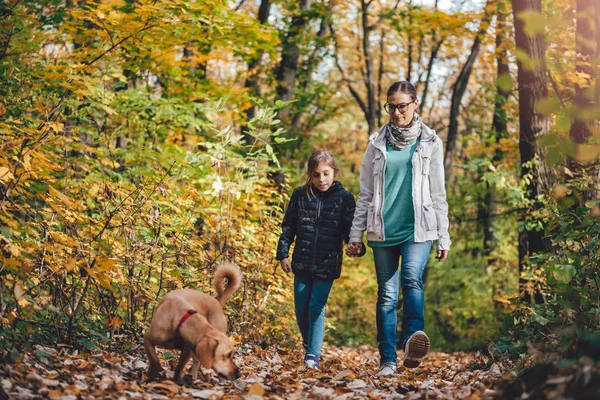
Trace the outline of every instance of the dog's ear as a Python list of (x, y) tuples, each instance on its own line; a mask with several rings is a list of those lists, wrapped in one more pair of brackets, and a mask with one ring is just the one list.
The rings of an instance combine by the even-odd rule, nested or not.
[(206, 337), (197, 344), (196, 350), (196, 355), (201, 364), (204, 368), (208, 369), (212, 368), (215, 356), (216, 348), (219, 342), (215, 339), (210, 337)]

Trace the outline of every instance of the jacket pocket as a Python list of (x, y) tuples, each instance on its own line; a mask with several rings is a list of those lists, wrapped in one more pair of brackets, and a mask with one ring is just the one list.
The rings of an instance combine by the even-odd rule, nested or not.
[(427, 232), (428, 231), (437, 230), (437, 222), (436, 218), (435, 211), (433, 208), (433, 205), (434, 204), (431, 203), (423, 205), (423, 214), (424, 224)]
[(367, 214), (367, 225), (366, 223), (367, 232), (373, 232), (374, 230), (374, 206), (375, 205), (372, 204), (368, 205)]
[(377, 176), (382, 173), (383, 169), (383, 167), (382, 163), (378, 163), (374, 165), (373, 170), (374, 179), (378, 179)]
[(383, 169), (384, 163), (382, 159), (383, 156), (379, 154), (372, 160), (373, 168), (373, 174), (376, 175), (381, 173)]
[(431, 159), (428, 157), (423, 157), (422, 160), (422, 174), (425, 175), (429, 175), (430, 173), (430, 165)]

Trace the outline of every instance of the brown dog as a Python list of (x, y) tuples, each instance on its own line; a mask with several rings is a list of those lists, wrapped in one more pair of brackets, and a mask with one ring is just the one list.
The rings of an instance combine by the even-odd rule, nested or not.
[[(239, 370), (233, 360), (234, 349), (226, 335), (227, 327), (227, 320), (223, 312), (222, 307), (229, 297), (240, 287), (242, 275), (238, 267), (229, 263), (224, 263), (217, 268), (214, 277), (214, 283), (217, 294), (216, 298), (204, 293), (190, 289), (180, 289), (169, 292), (159, 303), (155, 311), (149, 328), (144, 336), (144, 345), (149, 361), (149, 366), (147, 374), (149, 380), (157, 379), (163, 370), (155, 350), (155, 346), (160, 346), (167, 349), (178, 349), (182, 351), (174, 373), (174, 382), (181, 384), (181, 374), (190, 357), (194, 358), (191, 372), (192, 378), (196, 379), (201, 364), (205, 368), (211, 368), (216, 372), (231, 380), (237, 379), (240, 375)], [(227, 278), (227, 284), (223, 283)]]

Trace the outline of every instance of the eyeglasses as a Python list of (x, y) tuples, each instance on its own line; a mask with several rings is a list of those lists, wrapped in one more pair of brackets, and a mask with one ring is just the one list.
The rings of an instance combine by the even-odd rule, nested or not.
[(392, 114), (397, 110), (402, 113), (407, 111), (409, 105), (413, 103), (414, 103), (415, 100), (412, 101), (407, 103), (403, 103), (395, 105), (386, 103), (384, 106), (385, 111), (390, 114)]

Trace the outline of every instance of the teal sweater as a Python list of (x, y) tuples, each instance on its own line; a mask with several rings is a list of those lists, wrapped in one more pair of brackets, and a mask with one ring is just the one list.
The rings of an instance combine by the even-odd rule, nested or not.
[(415, 221), (412, 194), (412, 158), (418, 142), (418, 140), (410, 146), (402, 150), (398, 150), (387, 144), (386, 153), (385, 186), (382, 214), (384, 222), (385, 236), (385, 241), (377, 242), (369, 241), (368, 244), (373, 247), (385, 247), (398, 245), (414, 238), (414, 225)]

